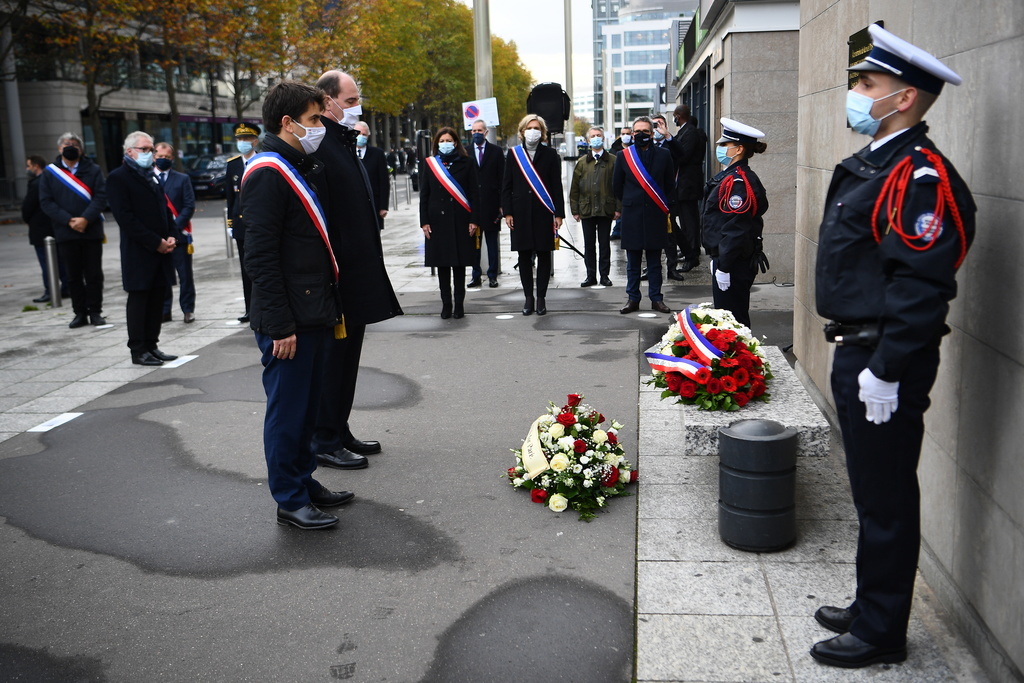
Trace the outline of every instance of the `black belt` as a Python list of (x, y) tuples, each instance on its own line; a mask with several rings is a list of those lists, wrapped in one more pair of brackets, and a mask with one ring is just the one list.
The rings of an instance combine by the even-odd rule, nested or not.
[(825, 341), (839, 345), (849, 345), (864, 346), (873, 348), (877, 346), (880, 335), (880, 327), (878, 323), (841, 323), (832, 321), (824, 326)]

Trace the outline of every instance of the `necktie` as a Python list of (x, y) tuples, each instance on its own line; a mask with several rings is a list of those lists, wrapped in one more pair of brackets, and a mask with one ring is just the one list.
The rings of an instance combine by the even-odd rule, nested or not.
[(478, 146), (478, 165), (482, 167), (482, 161), (484, 149), (484, 147), (480, 146)]
[(159, 184), (162, 186), (160, 187), (164, 186), (166, 178), (166, 172), (161, 172), (158, 176)]

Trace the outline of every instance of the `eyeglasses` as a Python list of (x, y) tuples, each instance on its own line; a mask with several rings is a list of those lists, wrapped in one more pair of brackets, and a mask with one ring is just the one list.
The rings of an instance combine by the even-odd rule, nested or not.
[(141, 152), (145, 153), (149, 153), (154, 151), (154, 147), (131, 147), (134, 149)]

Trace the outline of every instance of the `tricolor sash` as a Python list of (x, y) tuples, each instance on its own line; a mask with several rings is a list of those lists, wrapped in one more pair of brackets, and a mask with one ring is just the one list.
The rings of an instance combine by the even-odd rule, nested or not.
[[(192, 224), (190, 220), (182, 230), (187, 239), (188, 253), (193, 253), (193, 245)], [(165, 192), (165, 197), (166, 203), (175, 221), (178, 217), (178, 212), (167, 194)]]
[(335, 279), (338, 280), (339, 270), (328, 235), (326, 218), (316, 195), (295, 168), (280, 155), (272, 151), (255, 154), (246, 166), (240, 185), (244, 186), (245, 180), (255, 171), (261, 168), (270, 168), (280, 173), (299, 197), (305, 209), (324, 242), (331, 260)]
[(91, 190), (84, 182), (68, 171), (52, 163), (45, 168), (49, 171), (59, 180), (69, 188), (87, 201), (92, 202), (92, 194)]
[(441, 161), (439, 157), (433, 156), (426, 159), (427, 165), (431, 170), (438, 181), (447, 191), (467, 212), (471, 212), (471, 207), (465, 192), (451, 174)]
[(724, 353), (708, 341), (693, 322), (691, 315), (691, 307), (688, 306), (683, 312), (677, 313), (677, 320), (686, 339), (693, 351), (701, 360), (706, 365), (710, 366), (713, 359), (721, 358)]
[(623, 149), (623, 151), (626, 163), (636, 180), (655, 204), (666, 214), (670, 213), (666, 198), (661, 188), (657, 185), (644, 166), (640, 158), (635, 146), (630, 146)]
[(512, 152), (528, 184), (541, 202), (552, 214), (556, 214), (556, 208), (553, 200), (536, 170), (533, 165), (526, 150), (523, 146), (517, 146), (512, 148)]

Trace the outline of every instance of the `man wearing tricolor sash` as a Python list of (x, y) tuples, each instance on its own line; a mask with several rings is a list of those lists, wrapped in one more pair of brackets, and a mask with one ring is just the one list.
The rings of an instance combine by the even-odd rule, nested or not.
[(329, 239), (321, 188), (324, 181), (323, 164), (312, 156), (326, 132), (321, 120), (325, 95), (320, 89), (286, 80), (270, 89), (263, 102), (264, 152), (254, 156), (244, 171), (240, 200), (246, 221), (246, 268), (253, 282), (250, 323), (262, 354), (263, 382), (267, 397), (264, 438), (270, 492), (278, 504), (277, 523), (305, 529), (322, 529), (338, 524), (338, 518), (320, 509), (342, 505), (354, 497), (350, 492), (330, 492), (311, 477), (317, 464), (311, 445), (329, 345), (341, 320), (337, 262)]
[(67, 269), (68, 281), (74, 316), (68, 327), (75, 328), (91, 323), (95, 325), (105, 324), (102, 314), (103, 287), (102, 252), (104, 233), (102, 214), (107, 204), (105, 179), (99, 166), (84, 156), (84, 144), (79, 136), (68, 131), (58, 139), (58, 158), (44, 170), (39, 182), (39, 198), (42, 209), (52, 220), (60, 257)]
[(633, 145), (623, 149), (616, 159), (613, 174), (613, 193), (621, 203), (621, 248), (627, 251), (627, 302), (619, 311), (624, 315), (638, 310), (641, 298), (640, 285), (642, 262), (646, 257), (648, 274), (648, 294), (652, 303), (652, 310), (664, 313), (670, 313), (661, 293), (662, 277), (661, 251), (669, 244), (669, 209), (666, 191), (672, 188), (674, 170), (671, 152), (652, 144), (652, 123), (650, 117), (642, 116), (635, 120), (633, 126)]

